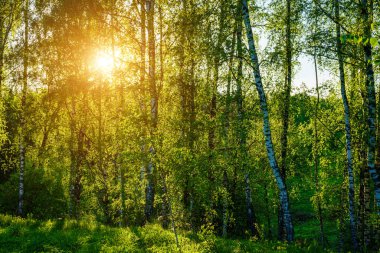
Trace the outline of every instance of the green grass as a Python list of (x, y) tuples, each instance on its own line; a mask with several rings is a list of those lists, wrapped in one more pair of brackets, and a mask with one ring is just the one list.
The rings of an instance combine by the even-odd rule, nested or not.
[[(175, 242), (174, 234), (169, 230), (165, 230), (156, 224), (150, 224), (143, 227), (123, 228), (115, 228), (104, 226), (90, 219), (83, 219), (79, 221), (67, 220), (54, 220), (40, 221), (28, 218), (26, 219), (4, 215), (0, 215), (0, 252), (96, 252), (179, 252)], [(283, 243), (266, 241), (252, 240), (226, 239), (217, 237), (209, 231), (205, 230), (197, 234), (187, 232), (180, 232), (179, 239), (182, 252), (300, 252), (320, 252), (317, 244), (313, 243), (308, 246), (300, 244), (299, 242), (292, 245), (287, 245)]]

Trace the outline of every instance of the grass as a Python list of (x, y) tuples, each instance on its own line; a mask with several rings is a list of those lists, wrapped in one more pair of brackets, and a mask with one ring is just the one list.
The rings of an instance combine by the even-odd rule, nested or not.
[[(85, 252), (180, 252), (176, 245), (174, 234), (169, 230), (163, 230), (159, 224), (150, 224), (143, 227), (123, 228), (116, 228), (104, 226), (90, 219), (85, 218), (79, 221), (67, 220), (54, 220), (40, 221), (29, 218), (25, 219), (4, 215), (0, 215), (0, 252)], [(197, 234), (182, 231), (179, 236), (181, 248), (181, 252), (286, 252), (321, 252), (317, 244), (304, 245), (300, 242), (290, 245), (278, 242), (255, 240), (226, 239), (217, 237), (209, 231), (205, 230)]]

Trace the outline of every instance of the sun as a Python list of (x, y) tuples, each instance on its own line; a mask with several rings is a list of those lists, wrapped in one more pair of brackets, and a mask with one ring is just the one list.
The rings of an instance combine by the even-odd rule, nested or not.
[(111, 73), (112, 70), (114, 66), (114, 61), (112, 56), (111, 55), (101, 51), (99, 52), (98, 52), (95, 58), (95, 68), (100, 71), (106, 73)]

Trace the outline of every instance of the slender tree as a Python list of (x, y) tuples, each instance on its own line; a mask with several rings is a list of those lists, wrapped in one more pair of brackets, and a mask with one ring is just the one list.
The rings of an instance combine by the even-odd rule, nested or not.
[(12, 27), (14, 26), (14, 24), (16, 13), (16, 9), (18, 2), (19, 1), (8, 2), (4, 0), (0, 2), (1, 5), (0, 10), (0, 98), (2, 98), (2, 92), (4, 77), (4, 64), (5, 50), (6, 50), (10, 35)]
[(362, 0), (360, 5), (363, 24), (363, 33), (364, 41), (363, 45), (364, 53), (365, 68), (366, 78), (365, 84), (367, 92), (368, 106), (368, 143), (367, 164), (369, 173), (374, 183), (375, 198), (377, 207), (380, 208), (380, 178), (376, 170), (375, 164), (376, 134), (376, 104), (375, 85), (373, 65), (371, 40), (372, 36), (372, 28), (371, 30), (372, 20), (373, 4), (366, 0)]
[(239, 162), (240, 170), (244, 173), (245, 197), (246, 210), (247, 214), (248, 227), (252, 234), (252, 235), (256, 235), (257, 232), (255, 226), (255, 216), (253, 208), (252, 199), (252, 193), (249, 179), (250, 175), (246, 161), (247, 161), (248, 152), (247, 147), (247, 130), (245, 124), (245, 113), (243, 105), (244, 102), (243, 97), (242, 85), (243, 77), (243, 48), (242, 37), (243, 31), (242, 8), (242, 4), (241, 0), (238, 0), (237, 17), (237, 51), (238, 65), (236, 83), (236, 92), (237, 114), (237, 129), (239, 149), (238, 151), (239, 157)]
[(294, 232), (291, 213), (290, 213), (288, 193), (286, 188), (278, 166), (274, 151), (274, 149), (269, 121), (269, 115), (266, 98), (262, 82), (258, 59), (254, 41), (247, 0), (243, 0), (243, 16), (245, 25), (249, 48), (249, 53), (251, 61), (255, 79), (256, 88), (258, 92), (260, 100), (260, 107), (262, 112), (263, 120), (263, 128), (268, 158), (280, 192), (280, 202), (282, 207), (284, 219), (284, 223), (286, 231), (286, 237), (289, 242), (294, 241)]
[(324, 227), (322, 211), (322, 206), (320, 194), (319, 170), (319, 145), (318, 126), (319, 114), (318, 116), (319, 111), (320, 97), (319, 85), (318, 74), (318, 69), (316, 51), (316, 47), (315, 49), (313, 59), (314, 63), (315, 77), (316, 90), (317, 96), (317, 100), (315, 104), (314, 119), (314, 143), (313, 147), (314, 159), (314, 179), (316, 195), (317, 214), (319, 222), (320, 234), (320, 240), (324, 249), (325, 244), (325, 240)]
[[(154, 143), (154, 136), (157, 130), (158, 116), (158, 96), (156, 84), (155, 68), (155, 37), (154, 20), (154, 16), (155, 0), (147, 0), (146, 3), (147, 23), (148, 43), (149, 68), (148, 75), (150, 97), (150, 115), (151, 117), (150, 128), (151, 139)], [(149, 150), (151, 157), (147, 169), (147, 180), (146, 193), (145, 216), (147, 221), (151, 220), (153, 213), (154, 204), (155, 188), (154, 167), (153, 158), (155, 151), (153, 142)]]
[(20, 123), (21, 121), (20, 132), (20, 143), (19, 147), (20, 151), (20, 161), (19, 184), (19, 196), (18, 209), (17, 211), (20, 216), (24, 215), (23, 209), (24, 203), (24, 183), (25, 161), (25, 151), (26, 147), (25, 140), (26, 128), (25, 130), (26, 124), (26, 103), (28, 84), (28, 72), (29, 40), (29, 0), (24, 0), (24, 8), (23, 12), (24, 18), (24, 40), (23, 63), (23, 82), (21, 104), (21, 118)]
[(336, 30), (336, 44), (339, 67), (340, 84), (342, 100), (344, 108), (345, 129), (346, 135), (346, 151), (347, 161), (348, 183), (349, 212), (351, 233), (351, 238), (353, 247), (356, 251), (357, 248), (356, 231), (355, 205), (354, 177), (353, 168), (353, 162), (351, 132), (350, 114), (350, 110), (348, 101), (346, 93), (345, 76), (344, 67), (344, 61), (342, 53), (341, 33), (340, 20), (340, 0), (335, 0), (334, 3), (335, 10)]
[[(280, 170), (286, 187), (286, 162), (288, 150), (288, 139), (289, 119), (290, 97), (291, 90), (292, 84), (292, 54), (291, 31), (291, 0), (286, 0), (286, 9), (285, 28), (286, 32), (285, 50), (285, 74), (284, 97), (282, 123), (281, 146), (281, 163)], [(284, 240), (284, 231), (283, 216), (281, 207), (279, 208), (278, 229), (278, 236), (280, 240)]]

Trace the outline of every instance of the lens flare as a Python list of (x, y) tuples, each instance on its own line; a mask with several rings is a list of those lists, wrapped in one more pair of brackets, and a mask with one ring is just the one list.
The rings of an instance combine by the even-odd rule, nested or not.
[(101, 52), (96, 56), (95, 63), (95, 68), (105, 73), (109, 73), (112, 71), (114, 64), (114, 62), (112, 56), (107, 54), (103, 52)]

